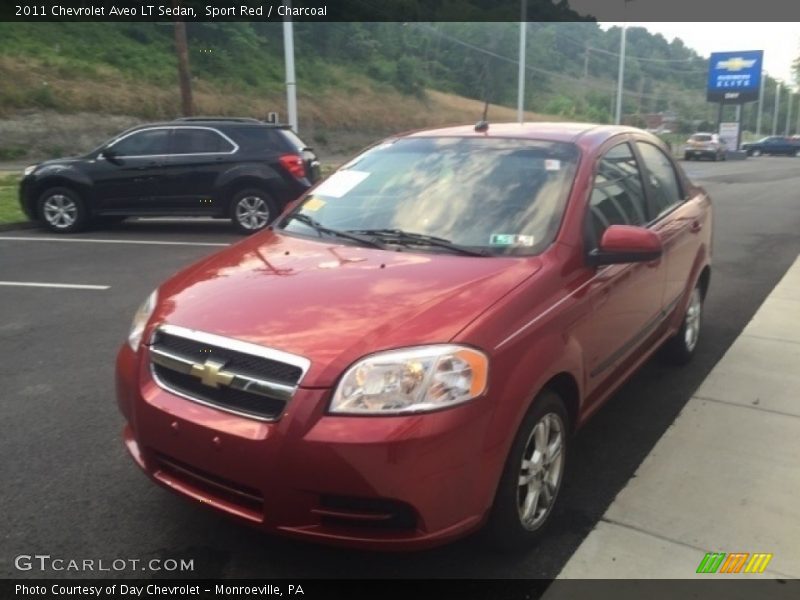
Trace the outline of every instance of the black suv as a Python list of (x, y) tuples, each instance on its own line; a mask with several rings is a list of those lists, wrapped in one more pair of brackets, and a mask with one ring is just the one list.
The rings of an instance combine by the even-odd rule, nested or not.
[(91, 221), (112, 222), (131, 216), (201, 216), (230, 218), (239, 230), (249, 233), (262, 229), (278, 216), (287, 203), (298, 197), (320, 177), (319, 163), (313, 152), (287, 127), (244, 118), (185, 118), (169, 122), (144, 125), (127, 130), (85, 156), (51, 160), (27, 168), (20, 185), (20, 202), (25, 215), (56, 232), (74, 232), (86, 227)]

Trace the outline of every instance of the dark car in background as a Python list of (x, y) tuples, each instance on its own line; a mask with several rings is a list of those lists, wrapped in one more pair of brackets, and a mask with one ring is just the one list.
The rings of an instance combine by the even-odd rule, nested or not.
[(782, 136), (768, 136), (756, 142), (742, 144), (742, 150), (746, 152), (748, 156), (775, 155), (800, 156), (800, 140)]
[(126, 131), (84, 156), (51, 160), (26, 168), (20, 187), (20, 202), (24, 213), (53, 231), (65, 233), (79, 231), (93, 222), (112, 222), (126, 217), (191, 216), (230, 218), (239, 231), (250, 233), (262, 229), (278, 216), (287, 203), (302, 195), (320, 176), (319, 162), (313, 151), (288, 127), (245, 118), (201, 118), (197, 117), (139, 126)]

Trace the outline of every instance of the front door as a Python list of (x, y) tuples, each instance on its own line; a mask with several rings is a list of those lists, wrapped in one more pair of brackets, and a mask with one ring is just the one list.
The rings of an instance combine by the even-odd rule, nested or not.
[(169, 135), (169, 128), (160, 127), (137, 131), (114, 142), (108, 147), (105, 155), (98, 156), (91, 167), (91, 175), (94, 182), (94, 193), (97, 207), (104, 213), (137, 214), (149, 214), (155, 209), (157, 202), (158, 185), (164, 174), (164, 167)]
[[(590, 400), (604, 390), (615, 370), (636, 352), (662, 321), (662, 299), (666, 269), (661, 258), (650, 262), (599, 266), (589, 284), (588, 295), (590, 309), (575, 327), (574, 334), (583, 344), (585, 384)], [(586, 217), (586, 252), (597, 248), (605, 228), (612, 225), (648, 226), (649, 212), (639, 163), (629, 143), (621, 143), (609, 149), (598, 162)]]

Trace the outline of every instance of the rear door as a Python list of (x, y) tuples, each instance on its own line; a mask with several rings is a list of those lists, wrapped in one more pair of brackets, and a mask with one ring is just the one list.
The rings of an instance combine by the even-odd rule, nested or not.
[(108, 158), (98, 157), (91, 168), (91, 176), (93, 180), (96, 205), (102, 212), (131, 214), (150, 212), (153, 208), (156, 190), (163, 176), (170, 131), (168, 127), (155, 127), (138, 130), (116, 140), (107, 147), (113, 154)]
[(686, 290), (703, 237), (701, 232), (705, 226), (705, 212), (702, 207), (701, 196), (695, 198), (688, 195), (678, 175), (673, 161), (657, 146), (645, 141), (636, 141), (635, 146), (641, 159), (643, 177), (649, 197), (650, 227), (660, 235), (664, 250), (663, 260), (666, 264), (666, 270), (663, 303), (665, 312), (670, 313), (678, 303)]
[(196, 126), (178, 126), (173, 128), (165, 168), (166, 174), (159, 191), (158, 203), (165, 212), (189, 215), (195, 214), (206, 215), (217, 214), (224, 210), (222, 199), (218, 197), (217, 183), (220, 176), (236, 158), (238, 147), (236, 143), (216, 128)]

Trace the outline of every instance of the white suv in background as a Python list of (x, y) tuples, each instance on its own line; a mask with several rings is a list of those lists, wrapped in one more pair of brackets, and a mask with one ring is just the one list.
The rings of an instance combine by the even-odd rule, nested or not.
[(718, 134), (697, 132), (691, 135), (684, 146), (684, 160), (700, 159), (706, 157), (716, 161), (726, 159), (727, 146), (724, 140), (721, 139)]

